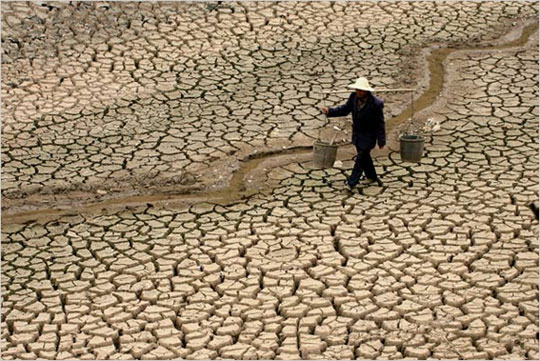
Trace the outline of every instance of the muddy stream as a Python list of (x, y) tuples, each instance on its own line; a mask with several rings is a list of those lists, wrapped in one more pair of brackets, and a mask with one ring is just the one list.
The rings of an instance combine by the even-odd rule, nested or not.
[[(82, 213), (107, 212), (127, 207), (163, 206), (175, 206), (206, 202), (225, 205), (249, 197), (257, 193), (270, 192), (273, 186), (267, 183), (266, 174), (275, 167), (297, 162), (308, 162), (311, 158), (312, 146), (295, 146), (284, 149), (253, 154), (240, 161), (240, 167), (234, 173), (227, 186), (218, 189), (186, 190), (181, 193), (159, 193), (142, 195), (120, 196), (86, 202), (69, 200), (70, 195), (59, 195), (47, 196), (48, 207), (30, 206), (25, 203), (25, 199), (18, 200), (2, 211), (2, 224), (27, 222), (57, 218), (62, 216)], [(483, 51), (498, 50), (522, 46), (526, 43), (531, 35), (538, 31), (538, 23), (516, 27), (509, 32), (494, 45), (482, 45), (475, 47), (456, 47), (438, 48), (434, 46), (426, 49), (428, 54), (426, 60), (429, 83), (427, 89), (399, 114), (386, 122), (387, 130), (388, 146), (382, 150), (376, 149), (372, 152), (374, 157), (385, 156), (390, 152), (395, 152), (397, 141), (395, 134), (397, 127), (407, 121), (411, 116), (413, 108), (415, 114), (433, 105), (443, 91), (446, 76), (444, 66), (446, 59), (456, 51)], [(349, 144), (339, 144), (338, 160), (351, 159), (354, 155), (354, 148)]]

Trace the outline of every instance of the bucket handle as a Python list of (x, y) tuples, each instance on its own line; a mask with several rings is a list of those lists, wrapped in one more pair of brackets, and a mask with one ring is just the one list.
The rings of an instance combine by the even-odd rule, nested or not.
[[(323, 105), (323, 107), (326, 107), (326, 103), (324, 97), (324, 95), (321, 87), (320, 94), (322, 99)], [(318, 130), (318, 132), (317, 141), (321, 141), (321, 133), (323, 129), (321, 126)], [(323, 113), (322, 115), (326, 118), (326, 122), (328, 122), (328, 118), (326, 114)]]

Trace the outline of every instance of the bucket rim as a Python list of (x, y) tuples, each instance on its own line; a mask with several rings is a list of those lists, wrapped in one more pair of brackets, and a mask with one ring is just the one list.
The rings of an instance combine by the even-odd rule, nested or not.
[(405, 135), (401, 135), (399, 139), (401, 140), (416, 141), (424, 140), (424, 137), (421, 135), (403, 134)]
[(314, 143), (314, 147), (316, 145), (326, 147), (334, 148), (338, 148), (339, 147), (336, 143), (332, 144), (321, 141), (320, 142), (319, 140)]

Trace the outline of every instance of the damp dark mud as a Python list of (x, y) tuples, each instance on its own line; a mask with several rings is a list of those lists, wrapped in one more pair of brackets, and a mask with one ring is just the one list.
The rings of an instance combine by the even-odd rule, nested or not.
[[(187, 188), (178, 192), (158, 192), (142, 195), (110, 195), (109, 198), (93, 199), (89, 197), (85, 200), (70, 200), (70, 194), (62, 195), (42, 196), (42, 203), (50, 206), (26, 205), (24, 199), (19, 200), (2, 210), (2, 224), (26, 222), (56, 218), (62, 216), (83, 213), (87, 214), (110, 211), (128, 207), (152, 207), (186, 205), (204, 202), (220, 204), (230, 204), (258, 193), (263, 193), (271, 190), (271, 184), (265, 182), (267, 170), (295, 162), (309, 162), (311, 158), (312, 146), (294, 146), (289, 148), (253, 154), (240, 161), (240, 165), (224, 187), (203, 189)], [(497, 45), (461, 46), (440, 48), (432, 47), (427, 56), (426, 60), (429, 83), (428, 88), (396, 116), (387, 121), (387, 133), (391, 134), (398, 126), (406, 122), (412, 115), (417, 113), (433, 105), (442, 93), (446, 80), (445, 62), (449, 55), (457, 51), (499, 50), (523, 46), (534, 33), (538, 32), (538, 22), (522, 27), (520, 36)], [(354, 154), (353, 146), (341, 142), (337, 159), (350, 159)], [(386, 155), (395, 145), (390, 144), (383, 152), (375, 148), (374, 157)], [(516, 31), (515, 27), (505, 37)], [(248, 177), (253, 178), (252, 182), (247, 181)]]

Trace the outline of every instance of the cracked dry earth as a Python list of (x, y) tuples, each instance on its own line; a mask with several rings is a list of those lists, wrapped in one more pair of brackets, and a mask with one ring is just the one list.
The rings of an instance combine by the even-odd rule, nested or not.
[[(190, 205), (151, 204), (93, 212), (75, 212), (50, 219), (2, 219), (2, 289), (1, 350), (3, 359), (355, 359), (445, 359), (538, 359), (538, 222), (528, 206), (538, 200), (538, 36), (535, 32), (524, 45), (509, 48), (454, 52), (444, 63), (448, 78), (439, 99), (417, 116), (440, 120), (441, 130), (427, 138), (425, 155), (419, 164), (403, 163), (395, 151), (374, 160), (385, 185), (381, 188), (362, 183), (354, 194), (344, 192), (343, 182), (353, 163), (346, 158), (339, 167), (319, 170), (308, 161), (293, 162), (268, 170), (266, 191), (224, 205), (201, 200)], [(2, 3), (2, 165), (2, 203), (55, 193), (81, 191), (148, 191), (150, 185), (190, 186), (209, 168), (232, 172), (234, 163), (224, 170), (215, 164), (235, 161), (256, 150), (311, 143), (326, 121), (317, 115), (321, 89), (340, 89), (359, 72), (369, 71), (376, 86), (406, 86), (424, 82), (413, 51), (435, 42), (449, 45), (490, 41), (504, 34), (515, 20), (538, 16), (534, 2), (370, 3), (245, 3), (74, 3)], [(385, 93), (387, 120), (407, 105), (396, 95)], [(324, 96), (329, 105), (343, 101), (343, 95)]]

